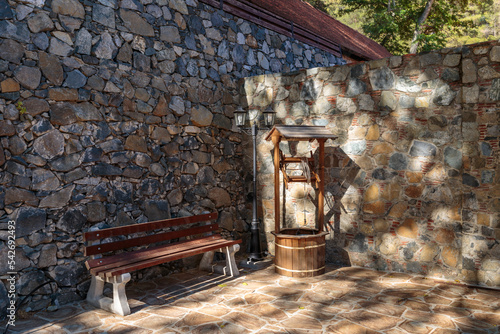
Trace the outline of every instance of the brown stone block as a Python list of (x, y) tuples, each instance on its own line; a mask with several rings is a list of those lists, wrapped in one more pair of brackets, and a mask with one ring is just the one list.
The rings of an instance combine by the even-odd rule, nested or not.
[(5, 121), (0, 121), (0, 136), (13, 136), (16, 132), (16, 131), (15, 127), (11, 124), (10, 124)]
[(0, 83), (1, 92), (4, 93), (17, 92), (20, 90), (20, 86), (18, 82), (11, 78), (8, 78)]
[(490, 224), (490, 215), (486, 213), (482, 213), (480, 212), (478, 213), (477, 214), (477, 224), (480, 225), (489, 226)]
[(56, 101), (77, 101), (78, 99), (78, 90), (76, 89), (62, 88), (51, 88), (53, 89), (49, 89), (49, 99)]
[(372, 150), (372, 154), (388, 154), (393, 152), (394, 151), (394, 147), (391, 144), (387, 143), (379, 143), (375, 145), (374, 146)]
[(408, 207), (408, 206), (407, 202), (401, 202), (396, 204), (390, 209), (389, 216), (396, 218), (401, 218), (405, 213)]
[(365, 138), (367, 140), (378, 140), (380, 136), (379, 126), (376, 123), (369, 128)]
[(125, 145), (125, 149), (135, 151), (147, 153), (147, 146), (146, 142), (144, 138), (136, 135), (131, 135), (127, 137)]
[(423, 185), (410, 185), (405, 189), (405, 193), (408, 197), (413, 198), (419, 198), (422, 194), (424, 187)]
[(421, 251), (420, 254), (420, 261), (427, 262), (435, 261), (434, 260), (437, 255), (438, 255), (439, 249), (439, 248), (436, 244), (432, 243), (428, 243), (423, 246)]
[(415, 221), (415, 220), (411, 218), (407, 218), (402, 225), (397, 228), (397, 234), (400, 236), (413, 239), (416, 239), (418, 235), (418, 225)]
[(392, 183), (387, 185), (386, 185), (382, 193), (382, 197), (386, 200), (389, 201), (393, 201), (400, 197), (401, 190), (401, 186), (397, 183)]
[(390, 224), (387, 220), (381, 218), (374, 220), (373, 224), (375, 231), (380, 232), (385, 232), (389, 230)]
[(385, 212), (385, 202), (381, 201), (374, 201), (376, 202), (369, 203), (365, 203), (363, 209), (364, 212), (374, 214), (384, 214)]
[(364, 201), (366, 202), (370, 202), (375, 201), (380, 199), (380, 190), (378, 184), (374, 184), (376, 183), (373, 184), (367, 188), (364, 194)]
[(450, 246), (446, 246), (442, 251), (441, 257), (442, 257), (443, 262), (447, 265), (451, 267), (456, 268), (459, 261), (460, 255), (460, 251), (457, 249)]
[(325, 330), (329, 333), (352, 334), (374, 334), (378, 333), (378, 332), (371, 330), (367, 328), (351, 322), (346, 320), (343, 320), (333, 325), (329, 325)]
[(455, 239), (455, 235), (453, 231), (447, 229), (439, 228), (435, 233), (435, 241), (441, 244), (448, 244), (452, 243)]

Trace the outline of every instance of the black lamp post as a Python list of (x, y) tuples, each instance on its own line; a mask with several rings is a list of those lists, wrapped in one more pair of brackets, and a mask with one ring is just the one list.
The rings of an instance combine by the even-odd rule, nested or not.
[[(251, 233), (250, 250), (248, 258), (249, 261), (259, 261), (263, 260), (260, 239), (259, 219), (257, 217), (257, 165), (256, 142), (258, 128), (257, 123), (257, 118), (252, 121), (251, 127), (251, 131), (253, 142), (253, 213), (251, 225)], [(264, 119), (264, 127), (269, 128), (273, 126), (275, 121), (275, 113), (270, 105), (269, 105), (263, 113)], [(243, 130), (247, 130), (249, 128), (244, 128), (246, 121), (246, 117), (247, 113), (239, 106), (235, 112), (235, 120), (238, 127)]]

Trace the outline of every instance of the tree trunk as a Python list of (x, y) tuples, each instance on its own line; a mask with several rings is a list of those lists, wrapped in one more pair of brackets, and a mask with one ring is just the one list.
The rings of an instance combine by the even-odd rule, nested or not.
[(422, 25), (426, 20), (431, 10), (431, 8), (435, 0), (428, 0), (425, 8), (423, 12), (417, 21), (413, 39), (412, 40), (410, 48), (410, 53), (416, 53), (418, 48), (418, 42), (417, 40), (420, 33), (420, 29)]

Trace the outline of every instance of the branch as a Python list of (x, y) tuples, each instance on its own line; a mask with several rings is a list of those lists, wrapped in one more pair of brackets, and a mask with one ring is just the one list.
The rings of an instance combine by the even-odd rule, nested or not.
[(422, 24), (425, 22), (430, 13), (431, 9), (432, 6), (435, 0), (428, 0), (428, 1), (425, 8), (423, 12), (417, 21), (416, 26), (410, 48), (410, 53), (416, 53), (418, 48), (418, 38)]

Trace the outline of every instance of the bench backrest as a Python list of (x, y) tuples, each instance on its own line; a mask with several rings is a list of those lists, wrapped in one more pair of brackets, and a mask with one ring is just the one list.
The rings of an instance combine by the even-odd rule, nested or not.
[(219, 230), (217, 222), (207, 225), (185, 228), (190, 224), (209, 221), (217, 219), (218, 212), (207, 214), (156, 221), (119, 227), (110, 228), (94, 231), (84, 233), (84, 241), (88, 243), (95, 242), (112, 237), (125, 236), (129, 236), (136, 233), (147, 232), (178, 226), (180, 230), (157, 233), (150, 235), (128, 238), (121, 240), (89, 245), (85, 246), (85, 256), (90, 256), (137, 246), (150, 245), (159, 242), (207, 233), (214, 233)]

